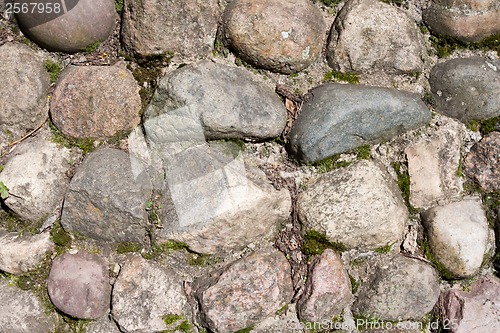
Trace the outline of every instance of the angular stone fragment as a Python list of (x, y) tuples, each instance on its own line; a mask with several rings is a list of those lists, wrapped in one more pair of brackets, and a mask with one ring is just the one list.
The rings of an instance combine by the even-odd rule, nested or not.
[(496, 0), (433, 0), (430, 7), (423, 11), (423, 19), (430, 29), (437, 33), (454, 37), (466, 42), (476, 42), (492, 35), (500, 33), (500, 3)]
[(346, 2), (337, 16), (330, 32), (326, 55), (329, 65), (336, 70), (361, 72), (373, 70), (379, 70), (396, 74), (421, 72), (423, 68), (424, 47), (423, 40), (416, 24), (400, 9), (377, 0), (351, 0)]
[(212, 331), (224, 333), (231, 333), (254, 325), (273, 313), (282, 308), (282, 306), (290, 301), (292, 296), (292, 284), (290, 274), (290, 267), (284, 255), (276, 249), (268, 247), (263, 249), (235, 262), (223, 271), (200, 278), (194, 282), (193, 289), (200, 306), (202, 324)]
[(432, 70), (429, 82), (431, 86), (432, 96), (436, 106), (436, 110), (441, 113), (459, 120), (466, 123), (473, 119), (482, 120), (498, 116), (500, 116), (500, 61), (487, 59), (479, 57), (470, 57), (472, 58), (452, 59), (436, 65)]
[(100, 241), (111, 242), (120, 242), (133, 241), (143, 243), (146, 232), (145, 227), (148, 222), (148, 213), (145, 206), (151, 197), (151, 184), (148, 177), (140, 168), (138, 172), (133, 166), (133, 159), (123, 151), (111, 148), (103, 148), (89, 154), (80, 166), (72, 179), (66, 196), (61, 219), (62, 226), (66, 229)]
[(314, 162), (328, 157), (335, 154), (345, 152), (358, 147), (364, 144), (384, 141), (404, 132), (421, 126), (430, 121), (431, 113), (417, 95), (410, 93), (393, 89), (369, 86), (345, 84), (325, 84), (312, 90), (313, 98), (305, 102), (301, 112), (290, 133), (290, 151), (297, 159), (307, 162)]
[(485, 191), (491, 192), (496, 191), (500, 191), (500, 132), (493, 132), (485, 137), (478, 143), (474, 145), (464, 161), (465, 173), (470, 177), (475, 179)]
[(489, 232), (487, 220), (479, 198), (473, 197), (466, 197), (461, 201), (442, 206), (435, 207), (422, 213), (423, 222), (426, 229), (429, 245), (434, 257), (452, 274), (458, 277), (466, 277), (474, 275), (480, 269), (488, 244)]
[(223, 19), (224, 23), (224, 33), (231, 47), (235, 49), (238, 55), (254, 66), (286, 74), (298, 72), (306, 68), (317, 59), (321, 51), (324, 37), (325, 25), (321, 13), (310, 1), (302, 0), (233, 0), (226, 8)]
[(350, 279), (341, 259), (332, 249), (326, 249), (321, 256), (315, 258), (309, 265), (309, 272), (304, 291), (297, 305), (300, 319), (309, 322), (321, 322), (339, 316), (346, 306), (350, 304), (352, 297)]
[[(182, 286), (182, 281), (172, 269), (152, 261), (148, 261), (137, 255), (129, 255), (126, 260), (114, 285), (112, 299), (112, 315), (122, 332), (157, 332), (170, 330), (174, 331), (176, 327), (185, 321), (189, 322), (191, 316), (185, 293)], [(172, 321), (171, 325), (167, 326), (165, 321)], [(172, 320), (163, 320), (169, 318)]]
[(218, 0), (187, 0), (183, 1), (169, 0), (150, 1), (142, 0), (138, 1), (125, 1), (124, 6), (121, 34), (125, 49), (131, 54), (145, 56), (171, 53), (182, 58), (189, 57), (201, 57), (209, 55), (213, 47), (216, 35), (219, 12)]
[(398, 188), (387, 172), (371, 161), (362, 161), (346, 168), (335, 170), (321, 176), (311, 184), (299, 196), (297, 206), (299, 218), (307, 230), (314, 230), (325, 233), (331, 241), (342, 243), (351, 248), (368, 249), (373, 249), (395, 243), (400, 242), (408, 217), (408, 213)]
[(374, 261), (373, 265), (366, 269), (366, 275), (362, 279), (357, 299), (352, 309), (354, 314), (367, 318), (375, 317), (387, 321), (418, 320), (432, 310), (439, 297), (439, 284), (437, 272), (429, 265), (421, 261), (398, 254), (385, 256)]
[(79, 139), (84, 138), (105, 139), (124, 132), (129, 131), (140, 123), (141, 99), (139, 93), (140, 88), (131, 73), (121, 61), (113, 66), (71, 66), (65, 70), (59, 79), (51, 101), (51, 118), (58, 129), (68, 136)]
[(47, 232), (37, 235), (20, 237), (17, 233), (7, 233), (0, 229), (0, 270), (6, 272), (13, 274), (23, 274), (36, 267), (44, 258), (46, 254), (54, 249), (54, 245), (50, 239), (50, 234)]
[(238, 138), (262, 139), (278, 137), (286, 124), (286, 110), (277, 95), (266, 86), (255, 81), (250, 73), (240, 68), (225, 66), (208, 61), (205, 61), (186, 66), (172, 72), (161, 80), (150, 105), (147, 109), (144, 116), (144, 124), (148, 139), (156, 143), (188, 141), (200, 141), (199, 135), (201, 130), (201, 141), (205, 137), (209, 139)]

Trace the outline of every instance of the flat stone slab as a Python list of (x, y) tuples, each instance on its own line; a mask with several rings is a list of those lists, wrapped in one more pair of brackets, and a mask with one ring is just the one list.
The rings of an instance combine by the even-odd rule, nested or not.
[(349, 0), (342, 8), (336, 17), (329, 36), (326, 56), (329, 64), (332, 68), (345, 72), (364, 72), (373, 70), (396, 74), (421, 72), (423, 68), (424, 44), (418, 27), (406, 13), (397, 7), (377, 0)]
[(141, 99), (139, 93), (140, 88), (131, 73), (123, 62), (119, 62), (112, 66), (69, 66), (61, 75), (58, 81), (51, 100), (51, 119), (60, 131), (70, 137), (80, 139), (84, 138), (105, 139), (132, 130), (140, 123)]
[(306, 230), (314, 230), (325, 234), (327, 238), (334, 242), (339, 242), (351, 248), (372, 249), (400, 242), (408, 218), (408, 212), (398, 188), (387, 172), (372, 161), (362, 161), (346, 168), (338, 169), (322, 175), (308, 185), (306, 190), (300, 194), (297, 202), (298, 216)]
[(144, 113), (144, 125), (148, 139), (156, 143), (166, 143), (199, 140), (198, 136), (200, 132), (207, 139), (242, 138), (262, 140), (279, 136), (285, 126), (287, 112), (279, 98), (271, 89), (262, 83), (256, 82), (251, 73), (244, 69), (217, 64), (210, 61), (203, 61), (198, 63), (185, 66), (172, 72), (161, 80), (151, 103)]
[(100, 241), (115, 243), (133, 241), (142, 243), (146, 234), (145, 228), (148, 222), (148, 213), (145, 206), (151, 197), (152, 186), (148, 177), (141, 168), (135, 169), (132, 159), (126, 152), (112, 148), (102, 148), (89, 154), (79, 167), (71, 182), (66, 196), (61, 218), (61, 224), (65, 229)]
[[(191, 315), (180, 277), (169, 267), (144, 259), (138, 255), (129, 255), (124, 263), (113, 288), (112, 303), (112, 315), (122, 332), (146, 332), (175, 331), (175, 328), (185, 321), (189, 323)], [(168, 326), (164, 321), (171, 322)], [(168, 317), (172, 320), (163, 320)]]
[(293, 290), (289, 263), (283, 254), (274, 248), (267, 247), (235, 262), (225, 269), (194, 281), (193, 286), (194, 294), (200, 306), (202, 324), (213, 332), (230, 333), (255, 325), (280, 309), (291, 300)]
[(315, 5), (306, 0), (234, 0), (227, 5), (223, 18), (224, 36), (230, 45), (240, 57), (254, 66), (285, 74), (295, 73), (306, 68), (318, 58), (321, 52), (326, 27), (321, 13)]
[(459, 120), (466, 123), (472, 120), (482, 120), (498, 116), (500, 116), (500, 61), (479, 57), (452, 59), (435, 65), (432, 69), (429, 81), (433, 99), (436, 105), (436, 111)]
[(423, 224), (426, 229), (429, 245), (434, 257), (452, 274), (457, 277), (468, 277), (477, 273), (481, 265), (488, 246), (489, 236), (489, 232), (488, 223), (484, 211), (482, 207), (480, 198), (476, 197), (466, 197), (461, 201), (442, 206), (432, 208), (422, 213)]
[(18, 275), (26, 273), (37, 266), (44, 258), (46, 254), (54, 250), (54, 245), (50, 238), (50, 233), (46, 232), (41, 234), (31, 236), (29, 235), (20, 237), (17, 233), (7, 233), (0, 229), (0, 270), (6, 272)]
[(50, 299), (55, 306), (61, 311), (75, 318), (88, 319), (97, 319), (104, 316), (109, 310), (111, 291), (111, 286), (109, 278), (109, 270), (106, 261), (100, 256), (81, 251), (75, 254), (66, 253), (56, 258), (52, 264), (50, 274), (47, 280), (47, 288)]
[(431, 118), (430, 112), (417, 95), (410, 93), (393, 89), (369, 86), (331, 83), (320, 86), (311, 91), (313, 97), (304, 103), (302, 110), (290, 133), (290, 141), (289, 150), (294, 157), (305, 162), (313, 162), (321, 160), (336, 154), (348, 151), (368, 143), (382, 142), (404, 132), (421, 126), (429, 122)]

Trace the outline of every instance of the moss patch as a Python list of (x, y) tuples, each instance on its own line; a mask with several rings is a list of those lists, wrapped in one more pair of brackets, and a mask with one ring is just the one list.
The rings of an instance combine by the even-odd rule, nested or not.
[(325, 249), (332, 249), (338, 252), (342, 252), (347, 250), (347, 246), (340, 242), (333, 242), (329, 240), (325, 235), (317, 231), (313, 230), (308, 230), (304, 236), (303, 253), (309, 258), (310, 258), (316, 255), (321, 255)]
[(360, 281), (356, 280), (353, 276), (349, 275), (349, 277), (351, 285), (352, 294), (354, 295), (358, 290), (361, 283)]
[(253, 324), (252, 326), (247, 327), (237, 331), (234, 333), (247, 333), (251, 332), (254, 328)]
[(332, 71), (325, 73), (323, 79), (325, 82), (330, 81), (332, 80), (345, 82), (353, 84), (358, 84), (359, 82), (359, 77), (357, 74), (351, 73), (343, 73), (338, 71), (332, 70)]
[(183, 317), (185, 316), (174, 314), (168, 314), (163, 316), (162, 317), (162, 318), (166, 326), (171, 327), (173, 327), (169, 329), (161, 331), (165, 333), (174, 332), (192, 332), (192, 325)]
[(339, 4), (343, 0), (320, 0), (316, 1), (328, 7), (334, 7)]
[(91, 152), (96, 148), (94, 145), (94, 140), (90, 138), (78, 139), (69, 138), (64, 135), (50, 120), (49, 125), (52, 133), (52, 137), (51, 141), (57, 144), (59, 144), (67, 148), (77, 147), (81, 149), (83, 154), (85, 155)]
[(66, 252), (66, 250), (70, 248), (72, 240), (71, 237), (62, 227), (59, 220), (57, 220), (53, 225), (51, 230), (50, 233), (52, 241), (53, 241), (56, 246), (56, 252), (59, 254)]
[(333, 170), (340, 168), (349, 166), (352, 162), (343, 161), (339, 161), (340, 157), (340, 153), (335, 155), (331, 156), (322, 160), (312, 163), (312, 165), (316, 167), (318, 173), (326, 173)]
[(44, 67), (48, 74), (49, 74), (50, 82), (52, 84), (54, 84), (57, 80), (59, 76), (62, 71), (62, 65), (58, 63), (51, 60), (45, 60), (44, 63)]
[(396, 162), (392, 165), (397, 176), (397, 184), (401, 191), (404, 201), (408, 208), (410, 214), (414, 214), (418, 213), (418, 209), (412, 206), (409, 199), (410, 197), (410, 177), (406, 166), (405, 168), (402, 163)]
[(119, 243), (116, 248), (116, 252), (120, 254), (136, 252), (138, 252), (142, 249), (142, 245), (138, 243), (134, 242), (121, 242), (123, 243)]
[(486, 38), (481, 41), (472, 43), (473, 42), (465, 42), (453, 37), (439, 34), (433, 32), (430, 38), (432, 45), (436, 50), (436, 53), (441, 59), (450, 55), (456, 50), (464, 49), (467, 50), (480, 50), (485, 51), (492, 50), (497, 52), (498, 56), (500, 56), (500, 34), (496, 34)]
[(423, 252), (425, 257), (434, 264), (435, 268), (436, 268), (443, 279), (448, 280), (453, 280), (457, 278), (448, 270), (436, 259), (435, 258), (432, 252), (428, 243), (427, 239), (423, 238), (425, 239), (418, 240), (417, 243), (420, 247)]
[(392, 249), (393, 244), (387, 244), (389, 245), (379, 247), (375, 249), (375, 252), (380, 254), (384, 254), (389, 253)]
[(93, 43), (88, 45), (84, 48), (83, 47), (82, 52), (87, 53), (85, 54), (90, 54), (96, 51), (99, 47), (101, 43), (98, 41), (97, 41)]
[(115, 9), (118, 14), (122, 14), (121, 13), (123, 9), (123, 0), (115, 0)]

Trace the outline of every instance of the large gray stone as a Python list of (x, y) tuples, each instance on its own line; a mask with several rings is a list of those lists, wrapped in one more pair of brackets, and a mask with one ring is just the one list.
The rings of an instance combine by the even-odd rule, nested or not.
[(75, 149), (71, 150), (53, 143), (50, 139), (51, 135), (48, 127), (44, 127), (36, 136), (28, 139), (17, 145), (10, 155), (4, 169), (0, 174), (0, 179), (8, 188), (11, 195), (5, 200), (5, 204), (14, 212), (22, 218), (36, 222), (50, 215), (56, 208), (60, 207), (69, 184), (67, 174), (72, 164), (79, 160), (81, 155)]
[(438, 276), (433, 267), (419, 260), (403, 256), (399, 254), (384, 255), (372, 262), (366, 260), (366, 266), (359, 268), (366, 273), (361, 277), (361, 283), (357, 299), (354, 304), (352, 310), (355, 315), (367, 318), (379, 318), (386, 321), (419, 320), (433, 309), (439, 297), (439, 283)]
[(433, 0), (430, 7), (423, 11), (423, 19), (430, 29), (437, 33), (454, 37), (466, 42), (476, 42), (491, 35), (500, 33), (500, 3), (496, 0)]
[(144, 116), (144, 124), (148, 138), (156, 143), (198, 140), (199, 128), (207, 139), (237, 138), (265, 139), (279, 136), (284, 127), (286, 120), (286, 110), (277, 95), (265, 85), (254, 80), (251, 74), (244, 69), (217, 64), (209, 61), (204, 61), (193, 65), (189, 65), (174, 71), (161, 80), (150, 105), (147, 109)]
[(401, 241), (404, 229), (408, 219), (408, 213), (398, 188), (387, 172), (372, 161), (362, 161), (346, 168), (334, 170), (317, 178), (299, 196), (297, 203), (298, 217), (307, 230), (314, 230), (324, 233), (331, 241), (340, 242), (351, 248), (374, 249)]
[(432, 69), (429, 81), (430, 82), (433, 99), (436, 105), (436, 110), (441, 113), (459, 120), (466, 123), (471, 120), (475, 119), (480, 120), (495, 117), (500, 115), (500, 61), (487, 59), (479, 57), (470, 57), (472, 58), (454, 59), (438, 64)]
[(339, 255), (329, 248), (319, 256), (313, 259), (309, 264), (309, 272), (304, 291), (297, 304), (299, 316), (302, 321), (315, 322), (319, 322), (340, 316), (346, 306), (350, 304), (352, 299), (351, 284), (348, 274)]
[(460, 178), (457, 174), (461, 156), (461, 148), (463, 144), (464, 132), (467, 130), (463, 124), (447, 117), (446, 120), (442, 120), (439, 125), (422, 138), (408, 146), (405, 150), (408, 163), (408, 170), (410, 178), (410, 202), (414, 207), (427, 209), (442, 202), (448, 202), (452, 199), (460, 196), (462, 192), (462, 186)]
[(125, 49), (132, 54), (143, 56), (172, 52), (181, 58), (190, 57), (201, 57), (209, 55), (212, 50), (216, 35), (219, 13), (218, 0), (188, 0), (184, 1), (168, 0), (151, 1), (140, 0), (138, 1), (125, 1), (123, 14), (121, 34)]
[(388, 73), (396, 74), (421, 72), (423, 68), (424, 49), (421, 35), (417, 26), (401, 9), (378, 0), (351, 0), (346, 2), (337, 16), (331, 29), (326, 54), (329, 65), (336, 70), (361, 72), (373, 70), (382, 70)]
[[(122, 332), (138, 333), (143, 332), (160, 332), (172, 331), (184, 321), (190, 322), (191, 314), (181, 280), (171, 268), (144, 259), (138, 255), (128, 255), (114, 286), (112, 298), (112, 315)], [(173, 323), (167, 326), (163, 318), (165, 316), (171, 316)], [(173, 320), (174, 316), (177, 316), (178, 320)]]
[(52, 264), (50, 274), (47, 280), (47, 285), (48, 293), (53, 304), (61, 311), (75, 318), (88, 319), (97, 319), (104, 316), (109, 310), (111, 291), (111, 287), (107, 262), (100, 256), (80, 251), (75, 254), (66, 253), (56, 258)]
[(493, 132), (485, 137), (473, 147), (467, 156), (464, 163), (465, 169), (465, 173), (470, 177), (475, 179), (485, 191), (491, 192), (496, 191), (500, 191), (500, 132)]
[(136, 173), (129, 155), (123, 151), (111, 148), (102, 148), (88, 155), (80, 166), (72, 179), (66, 196), (61, 219), (61, 223), (65, 229), (105, 242), (123, 242), (130, 241), (143, 242), (146, 232), (145, 227), (148, 222), (148, 215), (146, 209), (146, 205), (151, 196), (151, 184), (148, 178), (142, 170)]
[(200, 278), (193, 283), (193, 288), (200, 307), (201, 314), (200, 318), (204, 326), (214, 332), (231, 333), (254, 325), (280, 309), (292, 299), (292, 285), (290, 267), (284, 255), (274, 248), (266, 247), (232, 264), (223, 271)]
[(488, 223), (479, 198), (475, 197), (466, 197), (461, 201), (442, 206), (435, 207), (422, 213), (423, 222), (426, 229), (429, 245), (434, 257), (452, 274), (458, 277), (467, 277), (477, 273), (481, 265), (488, 246), (489, 234)]
[(286, 74), (297, 72), (306, 68), (318, 58), (321, 52), (326, 27), (321, 12), (310, 1), (304, 0), (234, 0), (226, 7), (223, 19), (224, 29), (224, 34), (232, 48), (246, 61), (258, 67)]
[(40, 234), (31, 236), (29, 235), (20, 237), (17, 233), (7, 233), (0, 229), (0, 270), (6, 272), (13, 274), (23, 274), (36, 267), (45, 257), (47, 253), (53, 251), (54, 245), (50, 239), (50, 234), (47, 232)]
[(486, 276), (479, 279), (472, 284), (467, 292), (453, 288), (443, 293), (440, 298), (442, 320), (446, 325), (444, 328), (448, 329), (451, 333), (487, 333), (500, 331), (500, 282), (497, 277), (490, 276)]
[(2, 332), (15, 333), (54, 332), (56, 327), (56, 321), (54, 316), (45, 314), (46, 309), (40, 303), (35, 295), (28, 291), (21, 290), (9, 284), (6, 279), (0, 277), (0, 299), (2, 302), (2, 306), (0, 306), (0, 329)]
[(4, 150), (9, 142), (13, 142), (23, 137), (29, 130), (37, 128), (48, 117), (47, 96), (49, 88), (49, 74), (44, 70), (43, 58), (25, 44), (7, 43), (0, 46), (0, 71), (2, 74), (2, 80), (0, 80), (0, 150)]
[(140, 123), (141, 99), (139, 93), (140, 88), (132, 75), (123, 62), (119, 62), (112, 66), (71, 66), (65, 70), (59, 79), (51, 100), (51, 119), (59, 130), (69, 137), (78, 138), (86, 138), (105, 139), (132, 129)]
[(401, 133), (422, 126), (431, 120), (431, 113), (417, 95), (410, 93), (393, 89), (360, 85), (342, 84), (325, 84), (312, 90), (313, 97), (304, 104), (303, 108), (290, 133), (290, 150), (295, 157), (306, 162), (314, 162), (328, 157), (335, 154), (345, 152), (365, 144), (379, 142), (389, 139)]
[[(115, 25), (116, 13), (113, 0), (102, 0), (98, 1), (88, 0), (67, 0), (62, 3), (58, 1), (43, 1), (38, 3), (26, 0), (16, 1), (22, 5), (26, 3), (27, 13), (23, 10), (15, 16), (17, 21), (22, 30), (27, 36), (41, 47), (51, 51), (64, 52), (77, 52), (94, 43), (106, 40), (111, 33)], [(35, 3), (36, 7), (32, 6), (31, 3)], [(43, 8), (38, 4), (44, 4)]]
[(107, 317), (103, 317), (98, 320), (91, 323), (86, 327), (86, 333), (120, 333), (120, 332), (115, 322)]
[(228, 143), (211, 143), (192, 146), (174, 155), (165, 155), (165, 171), (166, 179), (164, 196), (167, 200), (163, 205), (161, 214), (164, 227), (158, 231), (158, 241), (172, 239), (187, 243), (192, 250), (203, 253), (224, 252), (241, 248), (253, 242), (272, 237), (282, 223), (288, 219), (291, 203), (290, 195), (287, 189), (276, 190), (270, 183), (264, 173), (249, 162), (245, 161), (237, 148)]

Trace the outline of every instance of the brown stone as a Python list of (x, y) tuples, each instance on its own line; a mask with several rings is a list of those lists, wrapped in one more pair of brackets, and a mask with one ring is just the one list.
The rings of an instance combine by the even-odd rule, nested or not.
[(485, 191), (500, 191), (500, 132), (495, 131), (485, 137), (479, 142), (473, 146), (470, 152), (465, 159), (465, 173), (470, 177), (475, 179)]
[(479, 41), (491, 35), (500, 33), (500, 2), (497, 0), (433, 0), (431, 6), (423, 12), (423, 17), (430, 29), (438, 33), (451, 36), (467, 42), (474, 42)]
[(51, 106), (51, 116), (55, 126), (66, 135), (75, 138), (84, 138), (105, 139), (132, 129), (139, 124), (140, 120), (141, 101), (139, 93), (139, 87), (132, 75), (126, 68), (123, 62), (112, 66), (70, 66), (60, 77), (53, 95)]
[(324, 37), (325, 25), (321, 13), (311, 1), (303, 0), (234, 0), (226, 8), (224, 15), (224, 24), (225, 36), (238, 55), (246, 61), (257, 67), (264, 68), (269, 70), (287, 74), (300, 71), (308, 67), (320, 55)]

